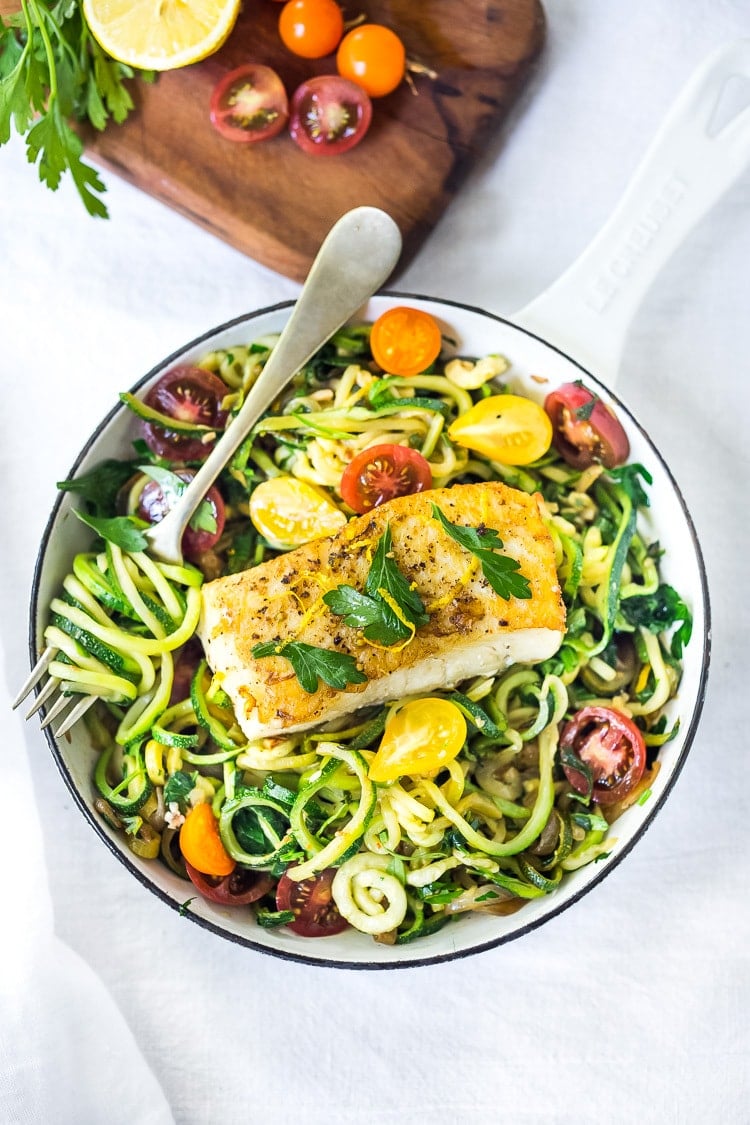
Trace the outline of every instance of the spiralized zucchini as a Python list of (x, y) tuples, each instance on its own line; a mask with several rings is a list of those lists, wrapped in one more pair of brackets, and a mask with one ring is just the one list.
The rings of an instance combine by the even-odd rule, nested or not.
[[(446, 694), (467, 717), (467, 739), (457, 758), (434, 774), (414, 773), (377, 786), (367, 775), (389, 717), (404, 701), (353, 718), (347, 730), (300, 733), (246, 742), (220, 684), (200, 661), (189, 686), (175, 696), (175, 662), (199, 621), (201, 572), (192, 566), (173, 567), (101, 542), (76, 557), (60, 598), (54, 599), (45, 639), (59, 650), (51, 672), (64, 680), (63, 691), (96, 693), (102, 704), (86, 718), (100, 754), (95, 780), (106, 822), (124, 831), (135, 855), (159, 860), (184, 875), (175, 842), (180, 822), (194, 803), (211, 803), (225, 848), (239, 866), (302, 882), (335, 867), (331, 893), (339, 912), (353, 927), (382, 941), (403, 942), (431, 933), (465, 912), (508, 913), (555, 890), (566, 873), (595, 860), (611, 849), (610, 824), (628, 802), (645, 799), (658, 767), (657, 750), (671, 735), (663, 711), (679, 685), (680, 663), (668, 632), (627, 612), (629, 600), (656, 596), (661, 589), (658, 551), (642, 537), (637, 513), (647, 502), (645, 470), (636, 465), (609, 472), (598, 465), (574, 470), (552, 450), (532, 466), (513, 468), (472, 453), (449, 440), (448, 425), (488, 393), (515, 388), (512, 368), (504, 357), (460, 358), (410, 379), (384, 376), (369, 357), (367, 325), (344, 329), (295, 379), (277, 412), (262, 418), (219, 479), (227, 506), (226, 529), (206, 566), (211, 576), (255, 566), (277, 553), (254, 529), (248, 518), (249, 499), (258, 482), (286, 475), (314, 484), (348, 517), (339, 489), (342, 472), (357, 453), (373, 444), (398, 443), (420, 451), (430, 464), (435, 487), (492, 479), (541, 495), (567, 611), (567, 633), (556, 657), (536, 665), (517, 665), (494, 677), (474, 677)], [(561, 766), (559, 732), (565, 720), (585, 706), (606, 706), (637, 722), (650, 752), (643, 781), (624, 803), (601, 807), (573, 788)], [(200, 363), (227, 383), (226, 407), (237, 411), (275, 342), (272, 338), (208, 354)], [(256, 907), (265, 926), (287, 919), (271, 892)]]

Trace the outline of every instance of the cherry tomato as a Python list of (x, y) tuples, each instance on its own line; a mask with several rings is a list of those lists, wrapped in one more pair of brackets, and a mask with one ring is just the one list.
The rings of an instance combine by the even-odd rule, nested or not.
[(186, 861), (185, 866), (188, 876), (202, 896), (212, 902), (226, 906), (240, 906), (249, 904), (261, 898), (271, 890), (274, 880), (270, 874), (263, 872), (255, 872), (238, 866), (228, 875), (222, 877), (204, 875)]
[[(613, 709), (589, 705), (578, 712), (563, 727), (560, 737), (560, 747), (569, 750), (593, 772), (593, 799), (603, 805), (613, 804), (621, 800), (638, 784), (645, 769), (646, 753), (644, 738), (640, 730), (628, 717)], [(563, 769), (570, 783), (577, 792), (585, 793), (588, 787), (586, 778), (580, 771), (563, 762)]]
[(553, 426), (553, 444), (565, 461), (576, 468), (583, 469), (597, 461), (609, 468), (623, 464), (628, 458), (630, 450), (628, 438), (621, 424), (605, 404), (595, 395), (578, 382), (564, 384), (549, 394), (544, 404)]
[(440, 353), (442, 345), (442, 334), (437, 321), (429, 314), (420, 310), (398, 305), (386, 311), (372, 325), (370, 336), (370, 348), (375, 361), (387, 373), (400, 376), (413, 376), (428, 369)]
[(343, 14), (335, 0), (288, 0), (280, 14), (279, 23), (279, 32), (283, 43), (290, 51), (299, 56), (310, 59), (316, 59), (333, 53), (341, 40), (344, 28)]
[[(144, 397), (146, 404), (161, 414), (181, 421), (223, 430), (226, 424), (227, 414), (221, 407), (228, 388), (218, 376), (195, 366), (179, 365), (163, 375)], [(151, 450), (171, 461), (205, 460), (215, 443), (212, 441), (205, 443), (198, 438), (181, 434), (150, 422), (144, 422), (142, 426), (144, 439)]]
[[(183, 535), (182, 543), (183, 551), (187, 558), (195, 560), (204, 552), (214, 547), (222, 535), (225, 523), (226, 513), (223, 498), (216, 487), (212, 485)], [(160, 522), (173, 505), (177, 497), (173, 495), (166, 495), (162, 488), (156, 480), (148, 480), (141, 492), (136, 513), (141, 518), (152, 524)], [(187, 484), (197, 475), (193, 469), (180, 469), (174, 474)]]
[(390, 28), (376, 24), (364, 24), (348, 32), (341, 41), (337, 54), (337, 69), (342, 76), (358, 84), (372, 97), (385, 96), (397, 88), (403, 79), (406, 66), (405, 48), (399, 37)]
[(249, 507), (250, 518), (257, 531), (276, 549), (287, 550), (304, 545), (316, 539), (332, 535), (347, 523), (346, 515), (337, 508), (323, 491), (306, 482), (293, 477), (276, 477), (260, 483), (254, 490), (250, 498)]
[(368, 769), (371, 780), (378, 782), (393, 780), (405, 775), (433, 773), (455, 759), (465, 743), (467, 730), (465, 718), (457, 706), (448, 700), (437, 698), (423, 698), (408, 702), (388, 721), (378, 750)]
[(525, 465), (536, 461), (548, 451), (552, 440), (552, 424), (544, 409), (532, 400), (515, 394), (499, 394), (482, 399), (453, 422), (448, 430), (448, 437), (460, 445), (483, 454), (490, 459), (508, 465)]
[(309, 79), (299, 86), (292, 97), (289, 132), (294, 141), (304, 152), (314, 155), (335, 155), (348, 151), (363, 139), (371, 123), (372, 109), (370, 99), (360, 87), (340, 77), (327, 75)]
[(296, 920), (287, 924), (289, 929), (304, 937), (324, 937), (340, 933), (347, 928), (348, 924), (341, 916), (332, 898), (331, 887), (336, 869), (328, 868), (316, 876), (295, 883), (286, 873), (282, 875), (277, 887), (276, 897), (278, 910), (293, 911)]
[(367, 448), (356, 455), (344, 471), (340, 486), (341, 496), (345, 503), (357, 513), (362, 514), (396, 497), (432, 489), (432, 472), (428, 462), (421, 453), (406, 446), (394, 444), (382, 444)]
[(289, 111), (287, 95), (281, 79), (272, 69), (261, 64), (250, 63), (235, 69), (224, 76), (216, 85), (211, 95), (209, 113), (211, 123), (218, 133), (227, 140), (240, 143), (252, 143), (273, 137), (282, 131), (286, 124)]
[(186, 862), (202, 874), (217, 877), (229, 876), (234, 871), (236, 864), (226, 851), (219, 835), (218, 822), (210, 805), (206, 803), (201, 803), (188, 810), (185, 820), (180, 829), (179, 840), (180, 849)]

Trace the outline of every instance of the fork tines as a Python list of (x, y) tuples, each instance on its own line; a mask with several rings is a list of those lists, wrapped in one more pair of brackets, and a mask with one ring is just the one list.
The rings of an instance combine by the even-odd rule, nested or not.
[[(97, 695), (73, 695), (60, 693), (55, 699), (55, 693), (59, 689), (61, 680), (51, 675), (39, 692), (32, 706), (25, 716), (27, 720), (45, 706), (45, 715), (40, 727), (44, 729), (57, 718), (63, 719), (53, 732), (55, 738), (66, 733), (86, 712), (96, 701)], [(56, 658), (58, 651), (56, 647), (48, 646), (42, 654), (18, 694), (12, 705), (14, 710), (25, 700), (41, 680), (52, 661)]]

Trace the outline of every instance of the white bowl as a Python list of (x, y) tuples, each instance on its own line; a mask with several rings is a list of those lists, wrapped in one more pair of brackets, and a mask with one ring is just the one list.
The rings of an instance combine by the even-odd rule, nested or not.
[[(684, 763), (698, 724), (705, 693), (710, 647), (709, 601), (704, 567), (693, 524), (678, 487), (661, 455), (626, 405), (573, 360), (534, 335), (494, 315), (453, 302), (396, 293), (384, 293), (370, 300), (360, 319), (373, 320), (389, 306), (404, 303), (427, 310), (440, 321), (446, 336), (455, 341), (457, 353), (480, 355), (499, 351), (511, 361), (511, 385), (539, 401), (556, 385), (580, 378), (605, 400), (612, 402), (631, 442), (631, 460), (642, 463), (653, 476), (650, 512), (642, 525), (648, 539), (658, 539), (664, 551), (661, 577), (678, 591), (694, 613), (693, 635), (684, 655), (684, 670), (679, 693), (667, 708), (670, 722), (679, 717), (679, 734), (659, 751), (660, 768), (647, 803), (632, 806), (617, 820), (613, 834), (617, 840), (607, 857), (569, 874), (552, 894), (528, 902), (518, 913), (504, 917), (481, 914), (468, 915), (432, 935), (402, 946), (381, 945), (353, 930), (323, 939), (306, 939), (284, 928), (262, 929), (246, 909), (223, 909), (195, 896), (185, 914), (194, 921), (221, 936), (260, 951), (303, 962), (353, 968), (393, 968), (425, 964), (472, 954), (520, 937), (571, 906), (601, 882), (639, 840), (667, 798)], [(58, 741), (47, 727), (46, 734), (55, 760), (79, 808), (108, 848), (141, 883), (175, 910), (193, 895), (192, 888), (162, 864), (137, 859), (94, 810), (93, 764), (96, 756), (81, 722)], [(71, 512), (76, 499), (68, 492), (59, 495), (43, 536), (32, 589), (30, 644), (33, 663), (42, 649), (49, 602), (55, 596), (76, 552), (87, 548), (91, 534)], [(140, 394), (173, 364), (194, 362), (211, 350), (241, 344), (282, 328), (292, 303), (286, 303), (245, 315), (204, 335), (165, 359), (132, 389)], [(131, 412), (119, 405), (105, 418), (83, 448), (68, 476), (79, 476), (107, 457), (131, 457), (135, 423)], [(545, 377), (543, 386), (530, 377)]]

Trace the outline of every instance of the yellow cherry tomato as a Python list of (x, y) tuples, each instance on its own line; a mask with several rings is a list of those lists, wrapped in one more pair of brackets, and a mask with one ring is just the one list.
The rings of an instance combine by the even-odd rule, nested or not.
[(323, 491), (306, 482), (293, 477), (277, 477), (261, 482), (252, 493), (249, 504), (250, 518), (257, 531), (276, 549), (285, 550), (302, 546), (314, 540), (334, 534), (346, 524), (346, 517), (326, 495)]
[(421, 310), (398, 305), (386, 311), (373, 323), (370, 335), (370, 348), (375, 361), (387, 373), (404, 377), (414, 376), (426, 370), (439, 355), (442, 345), (442, 334), (437, 321), (429, 314)]
[(466, 722), (460, 710), (448, 700), (437, 698), (423, 698), (407, 702), (387, 723), (380, 746), (369, 767), (369, 777), (378, 783), (393, 780), (405, 775), (433, 773), (456, 758), (466, 739)]
[(202, 874), (219, 877), (229, 876), (237, 865), (226, 851), (219, 834), (218, 822), (210, 805), (204, 802), (190, 809), (180, 830), (179, 845), (184, 859)]
[(541, 458), (550, 448), (553, 433), (551, 421), (543, 408), (531, 399), (512, 394), (499, 394), (482, 399), (453, 422), (448, 430), (448, 437), (459, 445), (480, 453), (492, 460), (509, 465), (527, 465)]

